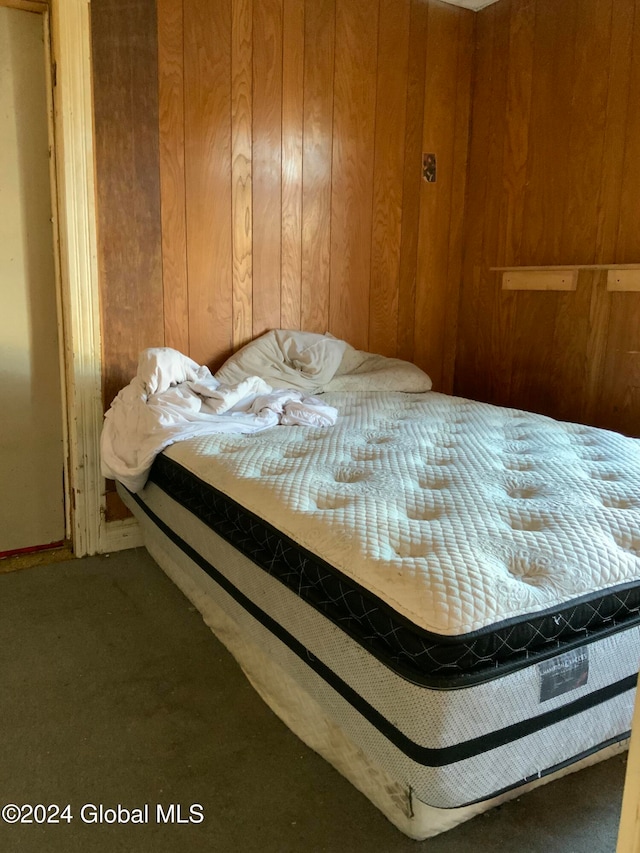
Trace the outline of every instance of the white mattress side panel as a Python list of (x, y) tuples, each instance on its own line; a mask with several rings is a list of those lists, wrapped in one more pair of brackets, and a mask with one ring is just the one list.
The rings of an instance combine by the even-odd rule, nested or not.
[(165, 549), (166, 537), (149, 527), (147, 531), (147, 546), (151, 554), (168, 575), (201, 612), (207, 624), (238, 661), (249, 680), (264, 701), (303, 742), (316, 751), (368, 798), (401, 831), (413, 839), (423, 840), (441, 833), (485, 811), (544, 784), (620, 753), (627, 748), (628, 740), (614, 744), (558, 771), (492, 798), (466, 807), (438, 809), (421, 802), (406, 785), (393, 778), (351, 741), (326, 711), (256, 644), (248, 640), (241, 629), (209, 595), (203, 593), (199, 578), (193, 578), (191, 573), (173, 559)]
[[(154, 486), (146, 496), (159, 516), (167, 511), (173, 526), (213, 563), (242, 588), (244, 594), (281, 623), (351, 687), (356, 688), (399, 729), (432, 748), (451, 746), (539, 714), (538, 675), (534, 666), (491, 683), (462, 690), (435, 691), (414, 685), (395, 675), (297, 597), (233, 549), (212, 554), (218, 544), (231, 548), (190, 515)], [(437, 808), (454, 808), (481, 799), (568, 760), (628, 730), (632, 714), (634, 691), (630, 690), (598, 706), (503, 745), (443, 767), (426, 767), (408, 757), (293, 651), (251, 615), (164, 536), (165, 549), (201, 589), (202, 605), (208, 598), (220, 605), (239, 627), (305, 690), (367, 755), (394, 778), (404, 780), (422, 801)], [(638, 646), (638, 632), (626, 632), (602, 640), (602, 663), (595, 678), (615, 680), (616, 675), (636, 671)], [(148, 531), (156, 528), (143, 516), (143, 528)], [(319, 618), (325, 630), (308, 627)], [(559, 705), (571, 699), (566, 696), (551, 701)], [(202, 542), (193, 532), (201, 525)], [(618, 660), (630, 662), (616, 670)], [(283, 601), (284, 613), (277, 611)]]

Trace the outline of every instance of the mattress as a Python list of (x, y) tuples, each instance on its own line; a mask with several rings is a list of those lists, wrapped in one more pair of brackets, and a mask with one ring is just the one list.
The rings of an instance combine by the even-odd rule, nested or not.
[[(439, 394), (368, 393), (324, 395), (341, 412), (338, 424), (330, 430), (280, 427), (256, 436), (212, 436), (176, 443), (157, 459), (144, 492), (124, 497), (142, 521), (157, 558), (204, 612), (212, 606), (236, 656), (246, 644), (274, 667), (273, 684), (287, 682), (283, 695), (266, 685), (260, 691), (285, 721), (364, 790), (405, 833), (424, 838), (529, 785), (610, 753), (628, 738), (637, 670), (640, 623), (640, 443), (612, 433)], [(335, 734), (320, 746), (284, 698), (295, 695), (349, 745), (349, 762), (334, 754)], [(372, 794), (352, 767), (384, 780)], [(265, 663), (244, 666), (255, 683), (265, 671)]]

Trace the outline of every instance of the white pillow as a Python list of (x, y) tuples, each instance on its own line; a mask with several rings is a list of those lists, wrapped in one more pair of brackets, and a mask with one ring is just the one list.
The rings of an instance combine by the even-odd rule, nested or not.
[(250, 376), (260, 376), (274, 388), (292, 388), (313, 393), (325, 392), (384, 391), (423, 392), (431, 389), (431, 378), (411, 362), (356, 350), (347, 343), (332, 336), (293, 330), (273, 330), (252, 341), (228, 359), (214, 376), (220, 383), (235, 385)]
[(392, 391), (418, 393), (431, 390), (432, 381), (426, 373), (410, 362), (355, 350), (350, 347), (345, 354), (342, 364), (336, 374), (324, 387), (324, 392), (385, 391)]
[(339, 367), (348, 344), (331, 336), (292, 330), (273, 330), (251, 342), (229, 358), (215, 375), (216, 380), (226, 384), (235, 384), (252, 375), (259, 376), (264, 379), (274, 388), (292, 388), (313, 393), (318, 392), (334, 375)]

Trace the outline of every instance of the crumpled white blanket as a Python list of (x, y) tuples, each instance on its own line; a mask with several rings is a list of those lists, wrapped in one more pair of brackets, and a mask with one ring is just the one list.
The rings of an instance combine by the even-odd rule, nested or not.
[(336, 409), (294, 390), (274, 391), (270, 385), (258, 376), (251, 376), (234, 385), (224, 385), (213, 377), (207, 368), (171, 348), (150, 348), (140, 354), (136, 376), (115, 398), (106, 414), (101, 437), (102, 474), (106, 478), (118, 479), (133, 493), (143, 488), (156, 455), (175, 441), (213, 433), (254, 433), (280, 424), (287, 425), (329, 426), (335, 424), (338, 414)]
[(276, 414), (279, 418), (279, 423), (283, 425), (299, 425), (325, 427), (335, 424), (337, 413), (336, 409), (323, 403), (318, 397), (306, 396), (300, 391), (286, 390), (273, 391), (269, 394), (257, 396), (250, 406), (250, 410), (263, 417), (270, 411)]

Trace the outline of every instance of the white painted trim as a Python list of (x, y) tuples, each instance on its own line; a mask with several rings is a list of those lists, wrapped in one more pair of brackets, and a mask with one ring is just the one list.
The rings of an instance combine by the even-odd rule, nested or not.
[(109, 553), (142, 546), (144, 544), (142, 530), (138, 522), (135, 518), (130, 518), (123, 520), (108, 522), (104, 525), (104, 529), (103, 546), (101, 550), (105, 553)]
[(54, 93), (61, 261), (62, 301), (68, 416), (73, 549), (78, 557), (103, 550), (104, 482), (100, 472), (99, 437), (102, 424), (100, 323), (96, 244), (89, 0), (52, 0), (53, 41), (57, 83)]
[(62, 287), (60, 245), (60, 230), (58, 208), (55, 114), (54, 110), (52, 65), (53, 66), (50, 10), (47, 5), (43, 13), (45, 58), (45, 69), (47, 92), (48, 134), (50, 150), (49, 165), (54, 252), (54, 266), (55, 272), (59, 370), (60, 374), (62, 435), (63, 441), (63, 477), (65, 532), (65, 539), (71, 540), (72, 535), (71, 522), (70, 475), (69, 466), (69, 442), (67, 396), (67, 381), (65, 365), (63, 312), (62, 303)]

